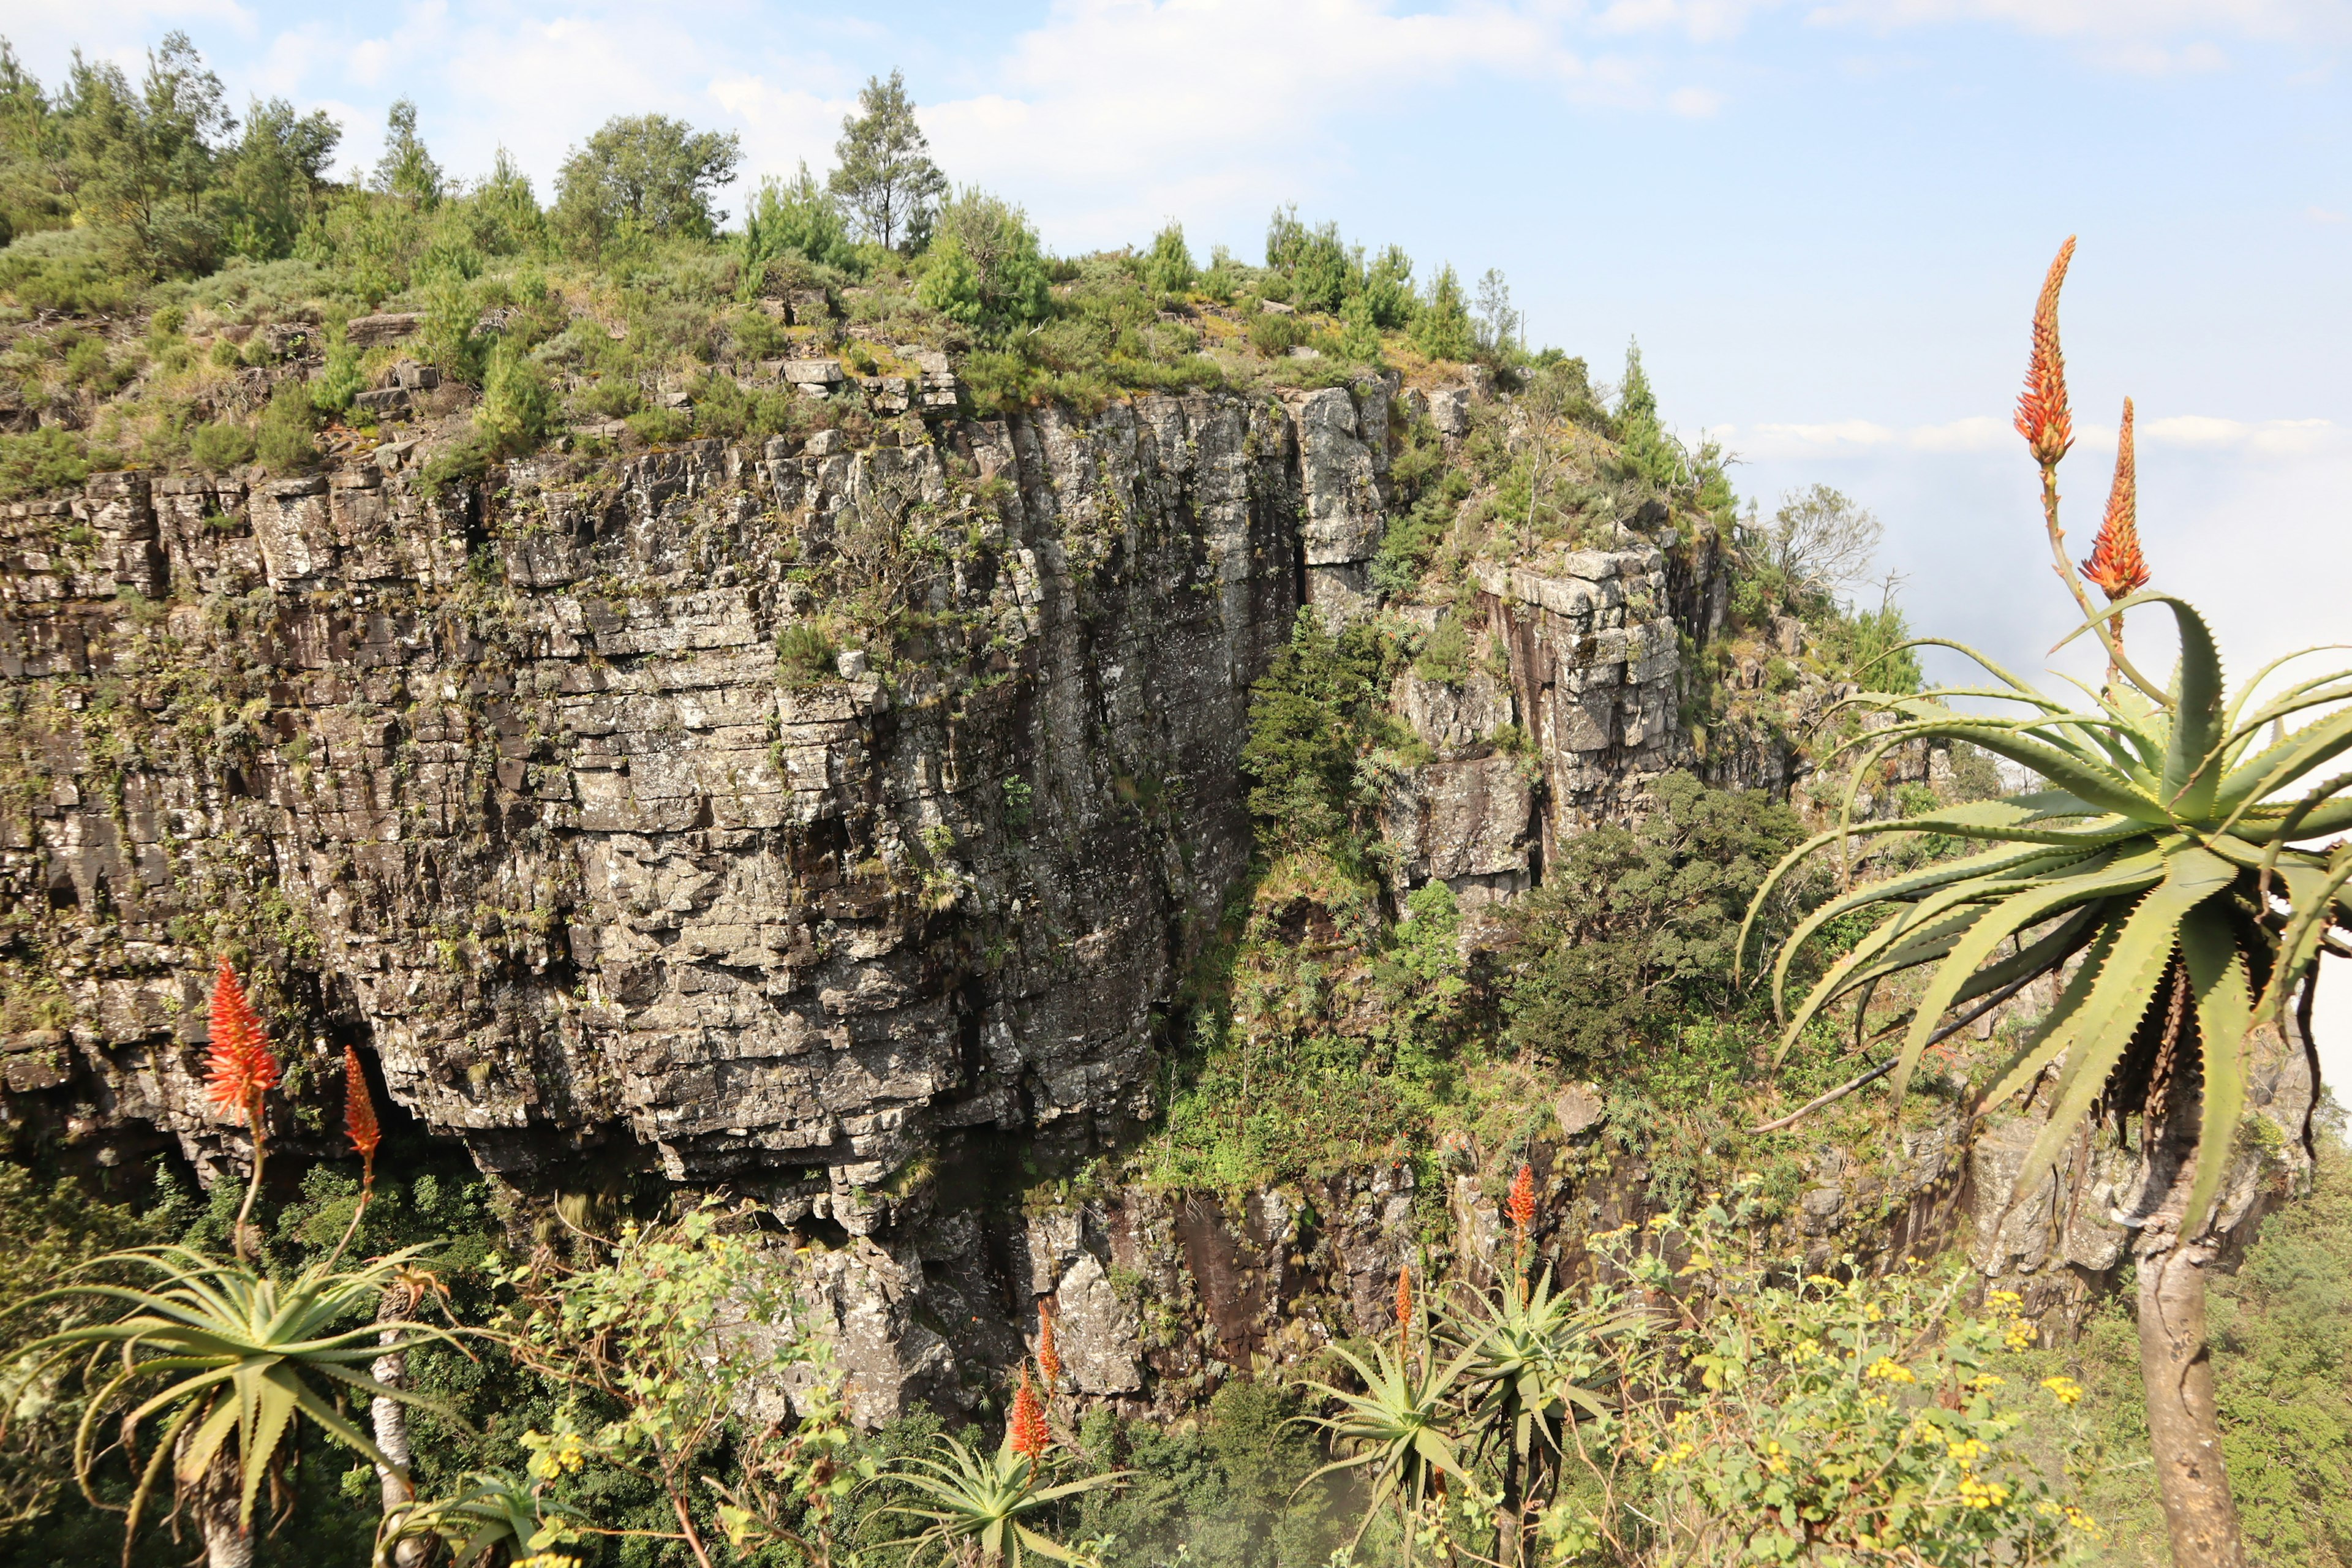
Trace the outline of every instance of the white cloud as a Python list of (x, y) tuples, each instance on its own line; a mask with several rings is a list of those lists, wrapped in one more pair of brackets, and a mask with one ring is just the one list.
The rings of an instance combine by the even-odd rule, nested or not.
[(1916, 26), (1971, 22), (1999, 22), (2041, 36), (2107, 39), (2167, 38), (2188, 33), (2211, 33), (2266, 41), (2333, 38), (2352, 34), (2352, 23), (2341, 0), (1828, 0), (1811, 10), (1810, 19), (1824, 23), (1852, 23), (1884, 30)]
[(2336, 426), (2326, 418), (2280, 419), (2253, 423), (2204, 416), (2177, 416), (2150, 420), (2139, 427), (2143, 438), (2155, 444), (2210, 450), (2235, 450), (2265, 456), (2297, 455), (2320, 452), (2334, 445)]

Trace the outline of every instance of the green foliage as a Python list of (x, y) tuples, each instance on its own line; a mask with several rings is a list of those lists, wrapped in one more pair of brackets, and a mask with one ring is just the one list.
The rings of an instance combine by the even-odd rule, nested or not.
[(837, 677), (838, 646), (819, 625), (801, 620), (785, 626), (777, 636), (778, 681), (788, 687), (803, 690)]
[(837, 165), (828, 178), (828, 189), (844, 203), (863, 237), (885, 249), (919, 248), (928, 237), (932, 219), (950, 188), (948, 178), (929, 161), (928, 139), (915, 118), (915, 106), (906, 91), (902, 73), (894, 69), (887, 80), (873, 76), (860, 91), (858, 113), (845, 117), (835, 152)]
[(1050, 283), (1038, 239), (1021, 209), (977, 189), (968, 189), (940, 211), (935, 232), (922, 263), (916, 296), (921, 304), (993, 339), (1044, 319), (1050, 306)]
[(361, 368), (361, 353), (348, 342), (340, 329), (331, 329), (325, 362), (310, 384), (310, 395), (314, 410), (322, 416), (333, 417), (349, 411), (357, 394), (366, 388), (366, 378)]
[[(43, 1186), (21, 1165), (0, 1163), (0, 1298), (13, 1308), (6, 1325), (10, 1348), (47, 1334), (92, 1323), (106, 1310), (103, 1300), (54, 1298), (36, 1307), (23, 1307), (60, 1279), (92, 1267), (100, 1257), (156, 1239), (154, 1231), (124, 1207), (93, 1201), (88, 1192), (68, 1180)], [(73, 1435), (83, 1409), (70, 1383), (51, 1379), (24, 1381), (20, 1366), (11, 1375), (11, 1384), (27, 1394), (12, 1406), (5, 1441), (0, 1443), (0, 1541), (44, 1518), (57, 1503), (72, 1466)], [(112, 1277), (100, 1266), (97, 1278)]]
[(142, 280), (123, 269), (110, 249), (105, 234), (94, 228), (42, 230), (27, 235), (0, 251), (0, 288), (26, 310), (93, 314), (126, 310), (138, 296)]
[(1473, 358), (1476, 351), (1475, 333), (1458, 278), (1450, 263), (1443, 267), (1431, 281), (1428, 296), (1412, 322), (1411, 336), (1414, 348), (1428, 359), (1462, 362)]
[[(1672, 1036), (1676, 1018), (1739, 1010), (1732, 979), (1742, 918), (1773, 867), (1805, 835), (1796, 814), (1759, 795), (1711, 790), (1687, 773), (1674, 773), (1654, 784), (1653, 810), (1633, 828), (1606, 823), (1563, 840), (1540, 888), (1515, 902), (1509, 912), (1511, 983), (1504, 1006), (1513, 1044), (1556, 1060), (1590, 1065), (1641, 1058)], [(1759, 921), (1781, 931), (1792, 924), (1813, 890), (1807, 883), (1783, 883)]]
[(857, 263), (857, 250), (849, 237), (842, 210), (832, 194), (817, 183), (803, 160), (793, 181), (786, 183), (771, 176), (764, 180), (748, 205), (742, 239), (746, 293), (756, 298), (770, 262), (794, 257), (818, 266), (852, 269)]
[(1267, 270), (1287, 285), (1289, 301), (1297, 307), (1336, 313), (1348, 298), (1361, 287), (1361, 258), (1342, 242), (1336, 222), (1328, 222), (1311, 230), (1298, 219), (1295, 205), (1276, 211), (1269, 224), (1265, 251)]
[(1143, 279), (1148, 287), (1161, 293), (1181, 294), (1191, 289), (1197, 273), (1181, 223), (1171, 222), (1156, 235), (1143, 262)]
[[(709, 1461), (724, 1447), (740, 1481), (719, 1487), (719, 1526), (734, 1545), (801, 1542), (803, 1530), (829, 1530), (830, 1508), (851, 1483), (832, 1460), (848, 1440), (826, 1346), (800, 1329), (791, 1262), (757, 1246), (749, 1213), (730, 1217), (708, 1203), (672, 1224), (645, 1226), (628, 1221), (585, 1262), (568, 1263), (544, 1251), (506, 1277), (521, 1301), (504, 1327), (505, 1342), (518, 1361), (561, 1394), (552, 1431), (524, 1433), (530, 1476), (560, 1504), (586, 1506), (604, 1471), (654, 1487), (672, 1515), (660, 1529), (620, 1533), (682, 1538), (700, 1557), (707, 1525), (696, 1522), (712, 1490)], [(804, 1384), (797, 1424), (738, 1422), (737, 1414), (759, 1388)], [(745, 1321), (764, 1325), (759, 1335), (739, 1331)]]
[(613, 117), (567, 158), (558, 175), (552, 227), (578, 253), (594, 257), (611, 247), (678, 237), (709, 240), (725, 215), (711, 205), (715, 188), (732, 180), (740, 157), (740, 138), (733, 133), (698, 132), (684, 122), (658, 114)]
[(44, 426), (30, 432), (0, 435), (0, 500), (18, 500), (66, 489), (78, 489), (94, 468), (86, 442), (79, 435), (54, 426)]
[(291, 255), (298, 237), (323, 203), (341, 128), (324, 110), (299, 116), (286, 100), (254, 100), (247, 113), (243, 136), (233, 153), (224, 158), (215, 190), (225, 249), (232, 255), (256, 259), (276, 259)]
[(1118, 1463), (1129, 1473), (1124, 1487), (1087, 1496), (1070, 1535), (1100, 1544), (1104, 1568), (1158, 1568), (1173, 1560), (1204, 1568), (1322, 1568), (1350, 1531), (1339, 1510), (1343, 1493), (1328, 1481), (1312, 1479), (1320, 1456), (1301, 1415), (1296, 1389), (1276, 1379), (1235, 1379), (1221, 1386), (1197, 1418), (1180, 1423), (1088, 1419), (1080, 1435), (1096, 1464)]
[(1994, 1296), (1982, 1313), (1965, 1310), (1966, 1275), (1937, 1279), (1914, 1269), (1875, 1277), (1843, 1260), (1835, 1274), (1797, 1272), (1755, 1247), (1753, 1183), (1696, 1212), (1594, 1237), (1595, 1247), (1652, 1300), (1673, 1299), (1680, 1313), (1654, 1319), (1647, 1341), (1622, 1340), (1617, 1387), (1643, 1391), (1609, 1416), (1581, 1449), (1592, 1488), (1555, 1506), (1541, 1526), (1559, 1562), (1643, 1560), (1767, 1564), (1796, 1561), (2049, 1563), (2069, 1561), (2097, 1531), (2068, 1486), (2032, 1462), (2037, 1445), (2070, 1460), (2090, 1445), (2065, 1388), (2020, 1388), (1992, 1370), (2006, 1347), (2032, 1338), (2013, 1296)]
[(183, 1496), (197, 1491), (217, 1459), (236, 1477), (236, 1525), (249, 1530), (259, 1486), (293, 1436), (298, 1418), (381, 1467), (398, 1468), (340, 1410), (343, 1392), (429, 1406), (433, 1402), (411, 1390), (383, 1384), (361, 1370), (383, 1356), (446, 1335), (404, 1320), (372, 1321), (383, 1293), (420, 1253), (411, 1248), (348, 1270), (337, 1267), (341, 1250), (287, 1279), (178, 1247), (134, 1249), (102, 1261), (152, 1275), (152, 1289), (71, 1281), (34, 1300), (94, 1299), (121, 1303), (120, 1316), (58, 1330), (23, 1347), (11, 1402), (88, 1350), (81, 1374), (91, 1391), (75, 1436), (74, 1467), (85, 1484), (108, 1450), (92, 1440), (107, 1416), (119, 1415), (126, 1447), (151, 1419), (160, 1426), (132, 1495), (125, 1532), (132, 1536), (168, 1458)]
[(903, 1561), (911, 1565), (929, 1561), (934, 1552), (950, 1564), (972, 1559), (1022, 1568), (1031, 1554), (1056, 1563), (1085, 1564), (1088, 1560), (1040, 1530), (1044, 1516), (1058, 1503), (1115, 1484), (1124, 1477), (1118, 1472), (1095, 1474), (1051, 1485), (1038, 1485), (1049, 1473), (1050, 1454), (1034, 1458), (1013, 1451), (1009, 1431), (1005, 1445), (991, 1455), (961, 1438), (939, 1436), (930, 1454), (905, 1458), (887, 1478), (898, 1486), (919, 1494), (919, 1501), (890, 1508), (923, 1527), (889, 1546), (908, 1549)]
[(273, 473), (285, 474), (303, 471), (316, 466), (319, 457), (314, 439), (317, 414), (306, 387), (297, 381), (279, 382), (262, 415), (254, 437), (257, 459)]
[(474, 416), (477, 431), (501, 455), (518, 455), (535, 448), (553, 426), (557, 413), (555, 395), (543, 371), (526, 353), (502, 338), (492, 353), (484, 383), (482, 401)]
[(449, 182), (417, 132), (418, 109), (412, 100), (404, 98), (395, 100), (388, 111), (383, 154), (368, 181), (371, 189), (399, 198), (413, 206), (429, 208), (439, 202)]
[(1249, 735), (1243, 750), (1243, 766), (1253, 781), (1247, 799), (1263, 847), (1272, 854), (1341, 844), (1369, 807), (1366, 787), (1358, 779), (1358, 761), (1381, 734), (1381, 708), (1398, 652), (1391, 639), (1369, 622), (1351, 623), (1334, 638), (1311, 608), (1301, 607), (1288, 643), (1276, 653), (1267, 673), (1253, 688)]
[(1689, 478), (1687, 459), (1681, 447), (1664, 429), (1659, 418), (1656, 398), (1642, 363), (1637, 342), (1629, 344), (1614, 421), (1622, 464), (1628, 474), (1661, 490), (1685, 483)]
[(255, 447), (253, 432), (240, 422), (233, 420), (215, 420), (197, 426), (189, 437), (188, 458), (194, 465), (215, 475), (253, 460)]

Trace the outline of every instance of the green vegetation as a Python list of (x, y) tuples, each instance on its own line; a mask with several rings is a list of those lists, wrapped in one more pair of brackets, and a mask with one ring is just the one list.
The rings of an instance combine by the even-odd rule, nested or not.
[[(1754, 795), (1708, 790), (1685, 773), (1659, 780), (1652, 812), (1633, 828), (1605, 823), (1566, 841), (1541, 887), (1513, 904), (1508, 917), (1514, 940), (1505, 952), (1511, 974), (1503, 1003), (1509, 1041), (1519, 1049), (1588, 1070), (1617, 1068), (1674, 1037), (1687, 1018), (1744, 1019), (1760, 1030), (1770, 1022), (1752, 994), (1742, 995), (1730, 984), (1741, 919), (1775, 863), (1806, 836), (1795, 812)], [(1784, 881), (1775, 891), (1769, 926), (1784, 931), (1822, 896), (1822, 888)]]

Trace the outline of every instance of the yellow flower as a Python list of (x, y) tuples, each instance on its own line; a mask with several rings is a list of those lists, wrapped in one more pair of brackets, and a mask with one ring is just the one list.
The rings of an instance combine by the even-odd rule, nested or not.
[(1957, 1461), (1965, 1468), (1972, 1465), (1975, 1460), (1988, 1451), (1988, 1446), (1980, 1440), (1970, 1438), (1948, 1444), (1948, 1450), (1951, 1458)]
[(2065, 1518), (2069, 1526), (2087, 1534), (2095, 1540), (2103, 1538), (2104, 1533), (2094, 1519), (2075, 1505), (2068, 1504), (2065, 1508)]
[(1999, 1506), (2007, 1500), (2010, 1494), (2008, 1487), (1996, 1483), (1988, 1483), (1971, 1477), (1964, 1479), (1959, 1484), (1958, 1492), (1963, 1502), (1970, 1508), (1988, 1509)]
[(1966, 1386), (1972, 1392), (1982, 1393), (2004, 1385), (2005, 1380), (1999, 1375), (1986, 1373), (1970, 1379)]
[(2033, 1345), (2038, 1338), (2038, 1329), (2029, 1321), (2021, 1318), (2012, 1320), (2007, 1326), (2004, 1334), (2004, 1343), (2011, 1351), (2021, 1351)]
[(1696, 1445), (1685, 1440), (1671, 1451), (1661, 1455), (1654, 1460), (1651, 1468), (1654, 1474), (1683, 1462), (1696, 1452)]
[(1767, 1443), (1765, 1457), (1765, 1463), (1768, 1469), (1776, 1474), (1787, 1474), (1790, 1468), (1790, 1462), (1781, 1445), (1774, 1440)]
[(1866, 1371), (1864, 1375), (1869, 1378), (1906, 1384), (1916, 1384), (1916, 1378), (1910, 1370), (1888, 1357), (1881, 1355)]
[(1884, 1321), (1885, 1313), (1875, 1302), (1866, 1302), (1864, 1309), (1866, 1320), (1874, 1323)]
[(2013, 1310), (2022, 1305), (2022, 1298), (2018, 1292), (2006, 1290), (1991, 1292), (1988, 1299), (1988, 1304), (1997, 1310)]
[(2056, 1375), (2042, 1381), (2041, 1386), (2048, 1390), (2062, 1405), (2071, 1407), (2079, 1402), (2084, 1393), (2083, 1386), (2070, 1377)]

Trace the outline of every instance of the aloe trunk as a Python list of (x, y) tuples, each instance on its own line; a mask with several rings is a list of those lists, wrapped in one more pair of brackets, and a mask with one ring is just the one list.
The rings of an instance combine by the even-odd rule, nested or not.
[(2221, 1455), (2213, 1374), (2206, 1329), (2206, 1278), (2213, 1250), (2210, 1246), (2182, 1245), (2176, 1235), (2166, 1235), (2154, 1248), (2142, 1242), (2138, 1268), (2137, 1316), (2147, 1419), (2164, 1510), (2177, 1568), (2240, 1568), (2244, 1562), (2237, 1516)]
[[(394, 1465), (376, 1464), (383, 1510), (387, 1515), (414, 1500), (413, 1455), (404, 1404), (395, 1397), (379, 1394), (371, 1402), (372, 1427), (377, 1447)], [(369, 1371), (375, 1381), (385, 1388), (406, 1389), (406, 1349), (398, 1347), (375, 1359)], [(394, 1568), (416, 1568), (425, 1562), (432, 1543), (427, 1538), (401, 1539), (391, 1550)], [(378, 1314), (379, 1321), (404, 1319), (410, 1308), (407, 1290), (396, 1285), (384, 1291)], [(399, 1334), (387, 1330), (379, 1336), (380, 1344), (402, 1345)]]
[(202, 1476), (182, 1494), (194, 1515), (204, 1543), (207, 1568), (252, 1568), (255, 1559), (255, 1542), (251, 1531), (241, 1528), (239, 1520), (242, 1470), (241, 1457), (232, 1445), (223, 1444)]

